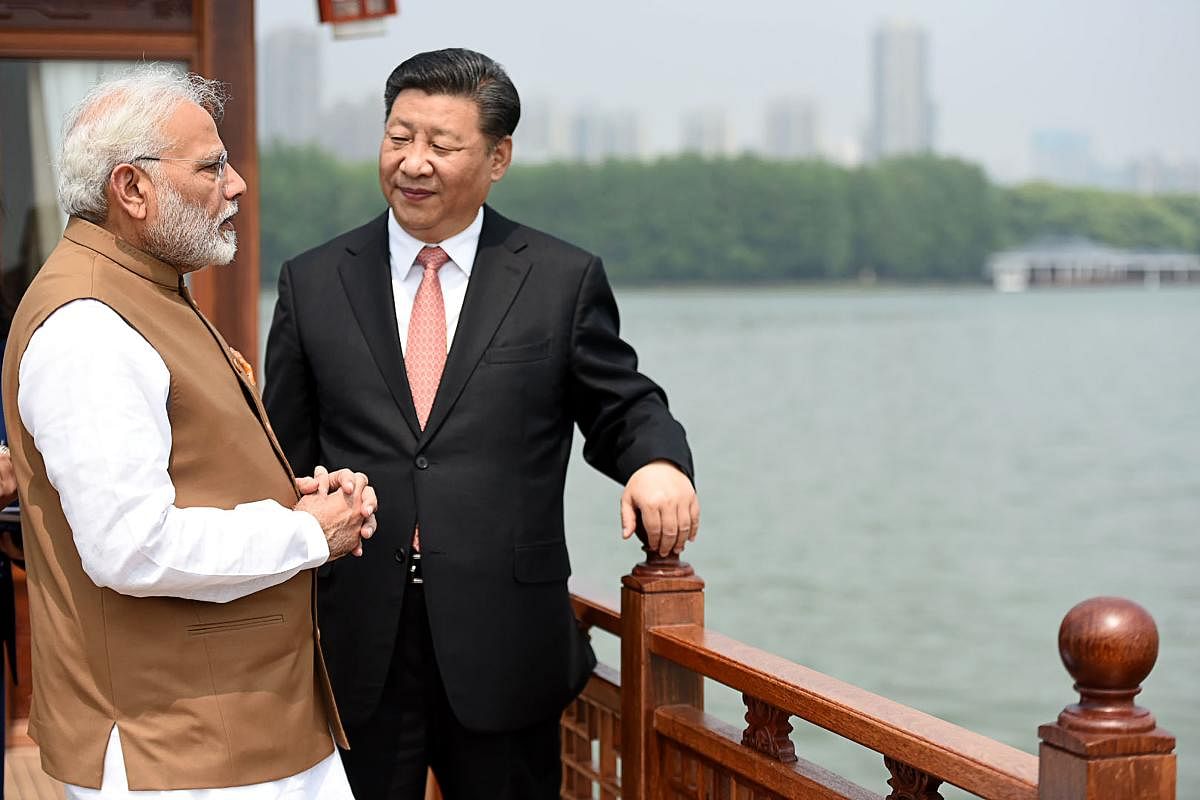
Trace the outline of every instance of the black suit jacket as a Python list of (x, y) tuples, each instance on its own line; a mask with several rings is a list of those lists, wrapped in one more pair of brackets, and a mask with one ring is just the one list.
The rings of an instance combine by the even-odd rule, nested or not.
[(599, 258), (510, 220), (485, 207), (484, 223), (458, 326), (425, 431), (419, 427), (406, 375), (393, 301), (387, 245), (386, 214), (284, 264), (266, 353), (265, 402), (272, 424), (297, 474), (309, 474), (316, 464), (364, 471), (379, 495), (378, 529), (361, 558), (346, 557), (318, 570), (322, 643), (340, 709), (349, 726), (364, 721), (377, 705), (393, 651), (414, 524), (420, 523), (424, 587), (436, 656), (452, 708), (463, 725), (476, 730), (511, 730), (556, 716), (582, 687), (595, 661), (586, 638), (576, 627), (566, 586), (570, 566), (564, 538), (563, 489), (574, 425), (585, 435), (585, 459), (621, 484), (652, 459), (670, 459), (691, 476), (691, 457), (682, 427), (670, 416), (662, 389), (637, 371), (636, 354), (619, 336), (616, 304)]

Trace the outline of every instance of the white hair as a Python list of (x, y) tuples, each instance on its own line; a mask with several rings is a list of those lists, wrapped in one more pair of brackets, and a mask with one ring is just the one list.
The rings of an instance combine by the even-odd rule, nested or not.
[(97, 85), (67, 113), (63, 125), (62, 145), (58, 160), (58, 201), (64, 212), (98, 224), (107, 218), (108, 204), (105, 189), (111, 173), (119, 164), (131, 162), (139, 157), (156, 155), (171, 145), (163, 131), (170, 117), (182, 103), (191, 102), (206, 110), (216, 121), (221, 118), (227, 97), (224, 85), (192, 73), (182, 73), (166, 65), (149, 64), (136, 67), (124, 75)]

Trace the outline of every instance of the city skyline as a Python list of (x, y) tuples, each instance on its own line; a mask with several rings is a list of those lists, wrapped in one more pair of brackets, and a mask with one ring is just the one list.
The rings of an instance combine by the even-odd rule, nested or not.
[(873, 34), (871, 58), (872, 96), (871, 120), (865, 150), (871, 160), (900, 155), (928, 154), (935, 151), (934, 105), (929, 88), (929, 42), (927, 30), (915, 24), (890, 21), (878, 27)]
[(993, 177), (1006, 183), (1034, 176), (1031, 142), (1035, 130), (1071, 130), (1086, 134), (1097, 162), (1119, 166), (1139, 161), (1200, 162), (1200, 112), (1190, 85), (1200, 73), (1200, 52), (1193, 45), (1200, 28), (1200, 4), (1179, 0), (1143, 4), (1113, 0), (1095, 3), (1066, 0), (1047, 9), (1032, 3), (862, 0), (848, 8), (770, 0), (745, 0), (733, 13), (725, 4), (679, 0), (609, 4), (602, 10), (543, 0), (498, 6), (465, 0), (403, 0), (401, 16), (387, 20), (384, 37), (334, 42), (328, 27), (316, 23), (315, 4), (257, 0), (259, 34), (294, 25), (320, 30), (324, 106), (354, 102), (379, 91), (389, 69), (417, 50), (459, 45), (482, 50), (505, 64), (526, 100), (551, 102), (566, 109), (627, 109), (641, 119), (646, 155), (677, 151), (682, 118), (693, 109), (723, 107), (737, 135), (737, 150), (762, 151), (765, 117), (774, 97), (805, 97), (816, 110), (820, 151), (838, 161), (852, 161), (866, 139), (870, 124), (870, 49), (873, 32), (891, 19), (908, 20), (929, 31), (930, 93), (937, 110), (936, 153), (982, 163)]

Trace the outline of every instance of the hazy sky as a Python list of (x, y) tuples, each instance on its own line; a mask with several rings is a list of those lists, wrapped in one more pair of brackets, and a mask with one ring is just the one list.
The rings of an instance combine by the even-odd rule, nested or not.
[[(764, 107), (772, 97), (807, 96), (816, 103), (820, 139), (836, 149), (861, 141), (869, 119), (869, 48), (872, 30), (883, 20), (907, 20), (927, 29), (931, 43), (931, 90), (937, 113), (936, 150), (983, 163), (995, 177), (1008, 181), (1028, 176), (1030, 136), (1037, 129), (1062, 129), (1088, 134), (1095, 157), (1114, 166), (1146, 154), (1200, 162), (1200, 0), (825, 0), (400, 0), (400, 15), (388, 21), (384, 37), (335, 42), (326, 25), (321, 33), (326, 82), (321, 88), (321, 104), (381, 93), (388, 71), (413, 52), (459, 45), (487, 53), (507, 67), (524, 100), (549, 99), (568, 110), (583, 106), (636, 110), (645, 122), (652, 150), (668, 150), (678, 141), (679, 116), (690, 109), (727, 108), (740, 141), (749, 145), (760, 138)], [(256, 0), (259, 35), (284, 27), (316, 27), (316, 0)]]

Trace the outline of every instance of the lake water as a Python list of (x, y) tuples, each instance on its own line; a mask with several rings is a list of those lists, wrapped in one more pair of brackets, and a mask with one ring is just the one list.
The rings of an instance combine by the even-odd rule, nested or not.
[[(707, 625), (733, 637), (1033, 753), (1037, 728), (1077, 698), (1057, 655), (1056, 635), (1063, 614), (1078, 601), (1095, 595), (1124, 595), (1144, 605), (1159, 623), (1161, 655), (1139, 698), (1178, 739), (1180, 798), (1200, 797), (1200, 579), (1200, 289), (1055, 289), (1005, 296), (984, 288), (955, 290), (829, 290), (784, 287), (771, 289), (619, 290), (624, 333), (638, 348), (644, 370), (665, 387), (694, 449), (703, 513), (702, 532), (686, 556), (706, 582)], [(613, 591), (639, 555), (633, 545), (619, 542), (618, 488), (576, 458), (568, 483), (568, 526), (575, 576)], [(795, 719), (796, 752), (885, 795), (887, 775), (878, 756)], [(708, 710), (738, 726), (742, 703), (731, 692), (709, 684)], [(596, 633), (601, 659), (617, 665), (615, 643)], [(272, 298), (264, 297), (264, 326)], [(967, 796), (948, 788), (947, 799)]]

